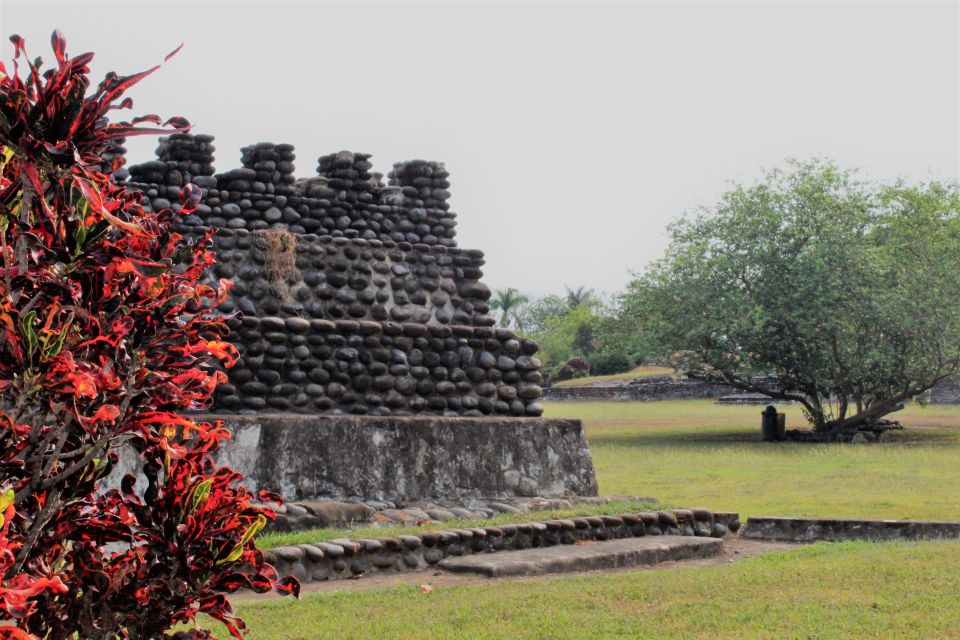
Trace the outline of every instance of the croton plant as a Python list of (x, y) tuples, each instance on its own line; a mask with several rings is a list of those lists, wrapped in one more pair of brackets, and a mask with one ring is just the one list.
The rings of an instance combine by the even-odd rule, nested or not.
[[(56, 66), (44, 71), (40, 59), (28, 60), (23, 38), (12, 36), (15, 52), (11, 70), (0, 64), (0, 639), (147, 639), (177, 637), (213, 638), (200, 613), (221, 621), (232, 636), (242, 638), (244, 626), (223, 594), (238, 590), (298, 592), (296, 579), (280, 578), (255, 547), (254, 536), (274, 515), (256, 503), (280, 500), (276, 495), (253, 495), (237, 483), (241, 474), (215, 463), (214, 453), (230, 433), (219, 423), (194, 422), (185, 411), (205, 408), (235, 356), (224, 318), (215, 311), (230, 285), (201, 285), (201, 276), (214, 260), (209, 236), (181, 236), (173, 224), (198, 204), (200, 191), (192, 184), (182, 190), (179, 211), (144, 212), (138, 194), (113, 181), (100, 156), (117, 137), (189, 130), (188, 121), (151, 115), (111, 122), (110, 111), (133, 106), (123, 93), (157, 68), (125, 77), (111, 73), (93, 90), (88, 75), (92, 53), (69, 57), (59, 31), (51, 37)], [(103, 491), (103, 481), (116, 463), (119, 447), (130, 447), (142, 460), (140, 478), (127, 474), (115, 489)]]

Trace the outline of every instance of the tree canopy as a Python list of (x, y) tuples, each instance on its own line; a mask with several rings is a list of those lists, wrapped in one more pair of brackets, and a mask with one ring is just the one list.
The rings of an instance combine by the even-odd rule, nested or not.
[(499, 326), (504, 327), (510, 327), (518, 308), (528, 302), (528, 298), (519, 292), (516, 288), (511, 288), (497, 290), (494, 298), (490, 301), (489, 305), (492, 310), (496, 310), (500, 312)]
[(690, 375), (801, 403), (816, 429), (837, 433), (885, 415), (958, 371), (960, 360), (960, 198), (957, 185), (932, 182), (920, 185), (867, 183), (827, 162), (792, 163), (788, 171), (770, 171), (758, 185), (734, 187), (715, 205), (685, 217), (670, 227), (671, 242), (665, 256), (630, 284), (622, 300), (643, 319), (644, 331), (660, 353), (671, 354)]

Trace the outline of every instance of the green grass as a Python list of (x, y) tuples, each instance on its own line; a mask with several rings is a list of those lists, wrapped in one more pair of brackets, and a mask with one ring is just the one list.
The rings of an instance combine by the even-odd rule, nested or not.
[(866, 543), (819, 544), (782, 553), (774, 553), (719, 567), (658, 570), (595, 576), (498, 583), (467, 587), (438, 587), (428, 594), (407, 586), (373, 591), (312, 593), (299, 602), (288, 599), (241, 603), (238, 610), (252, 629), (249, 639), (452, 638), (706, 638), (960, 638), (960, 607), (956, 607), (956, 594), (960, 592), (960, 542), (870, 544)]
[[(379, 638), (773, 638), (960, 638), (960, 613), (955, 594), (960, 593), (960, 542), (886, 543), (848, 543), (816, 545), (755, 557), (721, 567), (669, 569), (436, 588), (428, 594), (412, 587), (308, 594), (300, 603), (288, 599), (239, 603), (239, 611), (251, 627), (250, 639)], [(653, 495), (665, 504), (738, 511), (744, 516), (765, 514), (881, 518), (960, 519), (960, 407), (912, 407), (894, 415), (910, 428), (871, 445), (813, 445), (759, 442), (760, 406), (719, 406), (707, 401), (644, 403), (547, 403), (546, 417), (583, 417), (603, 495)], [(785, 407), (789, 427), (804, 426), (798, 407)], [(401, 530), (374, 529), (351, 532), (351, 536), (391, 535)], [(343, 530), (308, 534), (315, 541), (344, 535)], [(536, 517), (557, 517), (554, 511)], [(605, 505), (614, 511), (625, 505)]]
[(570, 380), (556, 382), (552, 385), (557, 388), (586, 386), (592, 384), (606, 382), (613, 380), (623, 380), (627, 381), (635, 379), (659, 376), (671, 376), (676, 374), (674, 369), (666, 367), (643, 365), (645, 366), (639, 366), (630, 371), (622, 373), (609, 375), (581, 377)]
[[(909, 428), (888, 434), (883, 442), (869, 445), (769, 443), (759, 442), (760, 406), (719, 406), (710, 401), (670, 401), (645, 403), (546, 403), (545, 417), (581, 417), (584, 421), (601, 491), (604, 495), (649, 495), (671, 505), (704, 506), (712, 509), (738, 511), (743, 515), (778, 515), (960, 520), (960, 407), (912, 407), (893, 415)], [(799, 407), (785, 406), (788, 428), (805, 427)]]
[(665, 505), (632, 501), (616, 501), (611, 503), (596, 505), (576, 505), (572, 509), (558, 510), (534, 511), (517, 514), (513, 513), (498, 514), (495, 518), (480, 520), (455, 520), (433, 523), (420, 526), (390, 527), (376, 527), (345, 529), (314, 529), (284, 533), (265, 533), (257, 539), (257, 547), (264, 549), (285, 545), (321, 542), (345, 537), (350, 539), (391, 537), (400, 535), (467, 527), (494, 526), (502, 524), (575, 517), (589, 515), (611, 515), (641, 511), (663, 509)]

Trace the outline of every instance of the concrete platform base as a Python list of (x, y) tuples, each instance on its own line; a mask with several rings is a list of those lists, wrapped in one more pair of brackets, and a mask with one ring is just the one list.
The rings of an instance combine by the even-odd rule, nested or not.
[(723, 550), (723, 543), (720, 539), (679, 536), (649, 536), (600, 542), (549, 547), (499, 553), (447, 558), (439, 563), (439, 567), (450, 572), (480, 574), (488, 577), (533, 576), (555, 573), (624, 568), (634, 566), (655, 564), (666, 561), (708, 557), (720, 554)]
[[(245, 474), (244, 484), (254, 491), (266, 489), (280, 493), (286, 500), (343, 499), (386, 500), (396, 503), (435, 499), (596, 496), (599, 490), (581, 420), (562, 419), (494, 417), (482, 418), (428, 416), (374, 416), (282, 414), (230, 415), (204, 414), (193, 416), (199, 420), (222, 420), (234, 437), (219, 450), (217, 461)], [(131, 449), (122, 455), (108, 486), (118, 486), (125, 472), (137, 472), (138, 458)]]

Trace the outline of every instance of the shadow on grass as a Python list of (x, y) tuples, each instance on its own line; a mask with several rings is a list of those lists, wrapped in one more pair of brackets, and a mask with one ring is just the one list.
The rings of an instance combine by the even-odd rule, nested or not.
[(654, 434), (623, 434), (595, 435), (589, 436), (590, 446), (633, 447), (684, 447), (697, 448), (721, 445), (749, 445), (753, 444), (769, 446), (769, 443), (761, 443), (759, 435), (739, 431), (723, 432), (712, 430), (708, 432), (697, 433), (693, 432)]
[(593, 435), (588, 438), (591, 445), (606, 446), (648, 447), (652, 446), (667, 447), (685, 447), (696, 448), (720, 445), (754, 445), (759, 448), (768, 449), (788, 447), (801, 449), (818, 446), (907, 446), (954, 445), (960, 447), (960, 430), (940, 428), (912, 428), (886, 433), (879, 443), (872, 443), (861, 445), (854, 445), (847, 443), (812, 443), (788, 441), (778, 442), (763, 442), (759, 433), (741, 430), (720, 431), (715, 429), (699, 432), (695, 431), (637, 434), (638, 433)]

